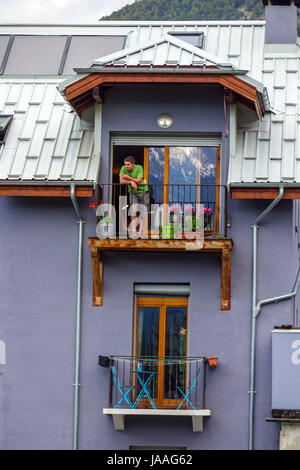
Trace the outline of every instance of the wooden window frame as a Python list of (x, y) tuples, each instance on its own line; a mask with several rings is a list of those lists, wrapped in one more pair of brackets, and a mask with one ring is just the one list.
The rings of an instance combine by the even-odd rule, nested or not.
[[(135, 303), (133, 327), (133, 356), (138, 358), (138, 336), (139, 314), (139, 307), (159, 307), (159, 329), (158, 352), (158, 357), (164, 358), (165, 356), (166, 311), (167, 307), (186, 307), (186, 355), (187, 357), (188, 345), (188, 297), (172, 297), (150, 296), (146, 297), (138, 295), (135, 299)], [(182, 399), (168, 399), (164, 398), (164, 364), (162, 361), (158, 366), (158, 372), (157, 395), (153, 400), (157, 407), (162, 408), (173, 408), (177, 406), (181, 403)], [(142, 399), (139, 404), (139, 408), (148, 408), (152, 406), (147, 399), (144, 400)], [(134, 385), (138, 385), (136, 375), (133, 379)], [(185, 375), (187, 380), (187, 372)]]
[[(215, 230), (212, 232), (206, 232), (207, 235), (219, 234), (220, 218), (220, 174), (221, 152), (221, 145), (211, 146), (216, 149), (216, 203)], [(164, 146), (164, 205), (168, 204), (168, 198), (169, 172), (170, 164), (169, 166), (170, 148), (172, 146)], [(144, 147), (144, 160), (143, 164), (144, 172), (144, 178), (147, 184), (149, 183), (149, 149), (152, 146)], [(164, 210), (163, 219), (166, 224), (167, 215)], [(201, 172), (200, 174), (199, 186), (201, 187)]]

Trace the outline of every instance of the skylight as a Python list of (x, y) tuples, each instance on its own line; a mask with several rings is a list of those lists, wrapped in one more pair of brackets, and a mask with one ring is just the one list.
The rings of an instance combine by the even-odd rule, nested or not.
[(204, 33), (202, 32), (181, 31), (173, 31), (175, 30), (168, 32), (168, 34), (176, 38), (186, 42), (194, 46), (201, 48), (203, 47)]
[(0, 145), (2, 145), (5, 141), (5, 140), (9, 127), (12, 117), (12, 115), (0, 115)]

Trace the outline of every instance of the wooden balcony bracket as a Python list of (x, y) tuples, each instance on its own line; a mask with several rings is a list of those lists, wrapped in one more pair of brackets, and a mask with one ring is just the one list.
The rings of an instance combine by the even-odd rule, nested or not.
[[(93, 306), (102, 306), (103, 302), (103, 255), (104, 251), (163, 252), (186, 252), (188, 244), (188, 252), (192, 251), (189, 240), (163, 239), (146, 239), (148, 240), (141, 239), (137, 240), (127, 239), (107, 239), (89, 238), (89, 245), (91, 250), (93, 279)], [(221, 310), (230, 310), (231, 284), (231, 256), (233, 243), (231, 239), (205, 239), (202, 249), (194, 249), (195, 253), (220, 253), (221, 257)]]
[(93, 278), (93, 306), (102, 306), (103, 302), (103, 251), (96, 248), (91, 247), (92, 266)]

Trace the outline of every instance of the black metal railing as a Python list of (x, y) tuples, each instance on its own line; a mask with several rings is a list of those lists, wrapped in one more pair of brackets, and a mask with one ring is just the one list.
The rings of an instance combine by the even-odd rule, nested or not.
[(115, 356), (99, 356), (99, 364), (110, 369), (108, 408), (147, 409), (175, 409), (179, 410), (190, 409), (205, 409), (205, 392), (207, 359), (203, 357), (157, 357)]
[[(156, 238), (179, 238), (176, 233), (184, 236), (186, 232), (190, 234), (198, 230), (198, 223), (201, 219), (205, 237), (226, 237), (227, 207), (227, 189), (225, 185), (206, 185), (172, 184), (168, 185), (160, 184), (150, 184), (148, 188), (148, 194), (138, 202), (146, 205), (148, 211), (145, 219), (147, 223), (146, 227), (149, 234), (156, 234)], [(112, 184), (100, 184), (101, 191), (99, 205), (95, 204), (94, 207), (97, 211), (97, 220), (102, 238), (126, 238), (126, 231), (131, 219), (130, 209), (132, 200), (127, 184), (114, 183)]]

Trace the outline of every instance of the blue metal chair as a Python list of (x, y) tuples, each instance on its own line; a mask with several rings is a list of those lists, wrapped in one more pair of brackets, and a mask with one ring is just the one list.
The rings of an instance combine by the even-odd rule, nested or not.
[(201, 368), (199, 367), (198, 366), (196, 376), (191, 386), (189, 387), (184, 387), (184, 391), (185, 390), (189, 391), (186, 393), (184, 393), (182, 389), (178, 386), (177, 387), (179, 391), (180, 391), (184, 398), (183, 399), (179, 405), (177, 409), (178, 410), (181, 408), (185, 401), (195, 410), (196, 409), (189, 399), (189, 397), (191, 393), (195, 387), (197, 383), (198, 377), (200, 373)]
[(125, 389), (126, 387), (121, 385), (117, 375), (117, 371), (115, 366), (111, 366), (111, 370), (113, 377), (115, 383), (117, 388), (121, 394), (122, 396), (118, 403), (113, 407), (118, 409), (123, 401), (126, 401), (130, 408), (133, 408), (134, 406), (128, 396), (135, 387), (133, 386), (129, 386), (129, 388), (126, 392)]

